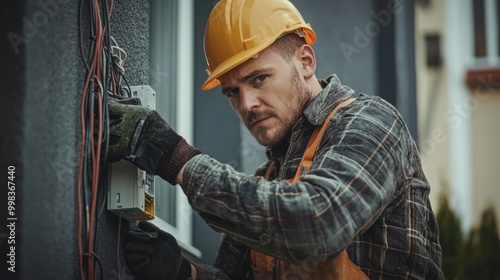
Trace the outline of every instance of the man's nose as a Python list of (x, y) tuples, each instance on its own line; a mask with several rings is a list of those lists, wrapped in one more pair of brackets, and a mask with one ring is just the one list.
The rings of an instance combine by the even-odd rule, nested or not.
[(255, 90), (247, 89), (240, 89), (240, 106), (242, 111), (246, 111), (249, 112), (260, 105), (260, 101), (258, 95), (258, 94)]

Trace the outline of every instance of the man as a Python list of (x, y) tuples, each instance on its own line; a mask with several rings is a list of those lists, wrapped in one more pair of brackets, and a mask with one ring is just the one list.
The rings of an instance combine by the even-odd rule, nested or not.
[[(441, 269), (441, 250), (438, 239), (438, 227), (428, 199), (430, 188), (423, 173), (416, 147), (400, 115), (394, 107), (377, 97), (361, 94), (355, 95), (353, 90), (341, 84), (335, 74), (321, 81), (315, 77), (316, 59), (312, 46), (317, 36), (292, 4), (286, 0), (221, 0), (214, 8), (208, 21), (205, 36), (205, 50), (209, 76), (202, 88), (206, 91), (219, 85), (235, 111), (258, 142), (267, 147), (268, 162), (262, 165), (253, 177), (237, 172), (230, 166), (219, 162), (186, 143), (157, 113), (138, 106), (110, 103), (110, 114), (113, 118), (111, 132), (122, 137), (110, 146), (110, 155), (120, 156), (174, 184), (181, 186), (194, 210), (198, 212), (213, 229), (225, 233), (214, 267), (192, 263), (183, 258), (174, 238), (149, 223), (140, 223), (141, 232), (130, 232), (123, 248), (130, 271), (145, 279), (278, 279), (340, 279), (345, 274), (374, 279), (444, 279)], [(306, 159), (307, 151), (313, 150), (309, 163)], [(315, 146), (307, 142), (312, 138), (317, 140)]]

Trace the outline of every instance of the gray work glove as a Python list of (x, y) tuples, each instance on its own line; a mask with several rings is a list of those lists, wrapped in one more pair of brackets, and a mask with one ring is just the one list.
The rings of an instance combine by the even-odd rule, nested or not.
[(125, 159), (130, 161), (140, 168), (155, 175), (158, 175), (175, 186), (177, 175), (186, 162), (196, 155), (202, 152), (190, 145), (169, 126), (156, 111), (137, 105), (122, 104), (113, 100), (109, 102), (110, 143), (108, 153), (108, 158), (111, 162), (121, 158)]
[(181, 256), (181, 251), (174, 237), (158, 228), (152, 224), (147, 222), (139, 222), (139, 228), (143, 231), (129, 231), (125, 239), (124, 248), (124, 254), (129, 270), (138, 277), (145, 280), (181, 280), (190, 279), (191, 275), (191, 266), (189, 261)]

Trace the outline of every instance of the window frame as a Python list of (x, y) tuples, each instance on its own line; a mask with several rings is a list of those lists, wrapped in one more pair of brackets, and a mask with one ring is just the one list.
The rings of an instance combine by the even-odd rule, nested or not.
[[(194, 115), (193, 111), (194, 57), (194, 4), (193, 0), (173, 0), (169, 1), (159, 0), (150, 0), (150, 84), (157, 93), (157, 99), (160, 94), (165, 95), (169, 104), (157, 105), (157, 110), (189, 144), (193, 142), (193, 121)], [(193, 246), (193, 212), (183, 192), (179, 186), (170, 186), (164, 182), (156, 184), (156, 189), (166, 187), (175, 189), (175, 224), (170, 223), (157, 215), (151, 222), (155, 225), (174, 236), (182, 249), (196, 257), (201, 258), (202, 252)], [(159, 182), (164, 179), (156, 177), (155, 181)], [(158, 196), (155, 201), (158, 202)]]
[[(498, 87), (500, 80), (500, 16), (497, 11), (500, 11), (500, 0), (471, 0), (471, 15), (472, 39), (473, 41), (471, 45), (472, 49), (471, 55), (472, 61), (468, 70), (465, 75), (465, 82), (469, 88), (476, 88), (479, 86)], [(480, 38), (477, 33), (478, 21), (484, 22), (484, 38)], [(484, 53), (478, 51), (477, 46), (483, 44), (484, 49)], [(482, 4), (483, 11), (477, 11), (478, 4)], [(478, 42), (479, 39), (484, 39), (484, 42)], [(481, 19), (476, 18), (482, 16)]]
[[(497, 13), (500, 9), (500, 0), (476, 0), (472, 0), (472, 10), (473, 16), (472, 18), (474, 46), (474, 57), (476, 66), (483, 67), (500, 67), (500, 34), (499, 30), (500, 26), (500, 17)], [(481, 11), (476, 11), (476, 5), (477, 1), (481, 1), (485, 4), (479, 5), (485, 10)], [(482, 28), (476, 25), (479, 23), (484, 25), (484, 30), (477, 30)], [(484, 50), (478, 50), (478, 45), (484, 47)], [(482, 38), (479, 33), (483, 32), (484, 38)], [(477, 40), (484, 40), (484, 42), (480, 42)], [(482, 18), (477, 18), (482, 15)]]

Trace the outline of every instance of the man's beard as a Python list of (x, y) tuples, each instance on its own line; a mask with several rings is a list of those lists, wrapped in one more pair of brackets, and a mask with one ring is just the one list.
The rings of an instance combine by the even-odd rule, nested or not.
[(308, 102), (311, 96), (311, 92), (300, 78), (298, 71), (295, 67), (291, 66), (292, 70), (292, 78), (290, 86), (287, 90), (293, 94), (285, 96), (286, 100), (281, 100), (284, 102), (287, 112), (285, 113), (279, 118), (280, 124), (276, 129), (272, 135), (268, 135), (268, 130), (272, 128), (264, 127), (259, 127), (253, 130), (250, 130), (249, 125), (255, 121), (263, 117), (271, 117), (278, 118), (278, 116), (271, 110), (256, 112), (250, 112), (245, 123), (246, 123), (247, 127), (260, 144), (264, 146), (271, 146), (279, 142), (289, 135), (288, 133), (299, 118), (302, 113), (303, 109)]

